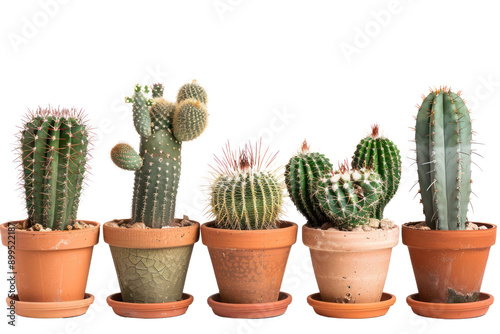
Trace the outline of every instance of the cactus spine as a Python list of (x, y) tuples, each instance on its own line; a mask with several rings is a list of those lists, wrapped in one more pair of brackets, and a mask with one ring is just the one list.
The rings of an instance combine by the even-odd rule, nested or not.
[[(139, 154), (128, 144), (118, 144), (111, 150), (111, 157), (114, 163), (120, 168), (135, 171), (135, 177), (132, 210), (132, 222), (141, 222), (152, 228), (159, 228), (174, 223), (175, 205), (181, 169), (181, 150), (182, 142), (197, 138), (206, 128), (208, 115), (206, 109), (206, 91), (193, 80), (188, 92), (180, 91), (178, 97), (178, 103), (171, 103), (163, 98), (163, 86), (159, 84), (152, 85), (152, 99), (148, 99), (145, 94), (150, 92), (148, 87), (136, 86), (133, 96), (125, 100), (133, 105), (134, 126), (141, 137)], [(203, 101), (197, 100), (192, 91), (204, 96)], [(185, 113), (184, 109), (189, 109), (189, 113)]]
[(22, 175), (25, 191), (29, 227), (39, 223), (45, 228), (64, 230), (76, 217), (86, 167), (89, 138), (89, 130), (86, 124), (84, 114), (74, 109), (54, 109), (50, 107), (46, 109), (41, 109), (29, 114), (21, 132), (21, 156), (23, 171)]
[(420, 191), (427, 225), (433, 229), (446, 230), (464, 230), (471, 190), (471, 150), (472, 132), (469, 111), (464, 102), (459, 95), (446, 88), (441, 88), (433, 91), (424, 99), (419, 109), (416, 120), (415, 135)]
[(332, 171), (333, 167), (328, 158), (319, 153), (309, 151), (309, 147), (306, 141), (303, 142), (300, 152), (291, 158), (285, 169), (285, 180), (288, 192), (293, 202), (301, 214), (307, 218), (308, 223), (312, 226), (320, 226), (325, 223), (332, 222), (332, 219), (322, 211), (316, 197), (312, 195), (316, 192), (316, 182), (328, 172)]
[[(401, 161), (397, 147), (391, 142), (378, 136), (378, 126), (373, 131), (371, 138), (363, 139), (354, 155), (353, 167), (350, 171), (347, 161), (334, 171), (329, 161), (323, 154), (309, 152), (309, 147), (305, 141), (302, 145), (301, 151), (290, 159), (286, 167), (285, 178), (288, 192), (297, 209), (306, 217), (311, 227), (334, 226), (344, 230), (351, 230), (357, 226), (367, 224), (371, 218), (382, 219), (383, 208), (392, 197), (399, 183), (401, 166)], [(391, 180), (393, 186), (389, 189), (387, 179)], [(381, 176), (375, 169), (384, 169)], [(384, 201), (384, 206), (380, 205), (380, 201)], [(376, 215), (380, 210), (380, 218)]]
[(384, 192), (385, 185), (379, 174), (363, 168), (359, 170), (355, 169), (349, 170), (347, 162), (334, 172), (328, 173), (318, 180), (315, 196), (323, 212), (336, 222), (337, 226), (344, 229), (351, 229), (359, 225), (363, 225), (367, 223), (373, 211), (373, 207), (377, 205), (380, 198)]
[(399, 186), (401, 174), (401, 158), (399, 150), (395, 144), (390, 140), (379, 135), (379, 126), (374, 124), (371, 135), (361, 140), (357, 147), (352, 160), (352, 168), (357, 169), (368, 168), (379, 174), (382, 179), (385, 183), (387, 188), (382, 194), (380, 199), (374, 207), (374, 217), (382, 220), (384, 208), (393, 197)]
[(251, 230), (275, 228), (282, 209), (283, 200), (282, 185), (274, 172), (268, 168), (276, 156), (267, 155), (267, 149), (263, 154), (260, 145), (256, 145), (254, 150), (250, 145), (238, 153), (232, 152), (228, 144), (224, 153), (224, 158), (220, 159), (216, 158), (219, 167), (215, 169), (215, 178), (211, 186), (211, 199), (210, 206), (217, 227), (230, 229)]

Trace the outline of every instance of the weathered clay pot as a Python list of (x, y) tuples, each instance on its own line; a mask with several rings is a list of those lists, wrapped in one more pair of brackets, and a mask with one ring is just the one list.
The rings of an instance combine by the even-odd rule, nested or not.
[(380, 302), (388, 270), (392, 248), (397, 245), (399, 237), (399, 230), (397, 226), (389, 230), (382, 230), (359, 232), (333, 230), (335, 229), (322, 230), (304, 225), (302, 231), (303, 243), (310, 248), (313, 267), (320, 292), (321, 300), (325, 302), (354, 303), (371, 303)]
[(191, 221), (193, 225), (182, 227), (173, 227), (158, 229), (136, 229), (122, 228), (110, 226), (108, 222), (103, 225), (104, 241), (109, 244), (119, 281), (122, 301), (128, 303), (162, 303), (178, 301), (182, 299), (184, 285), (194, 244), (199, 238), (199, 222)]
[(291, 247), (296, 241), (298, 226), (293, 222), (280, 221), (277, 229), (263, 230), (232, 230), (215, 228), (215, 222), (204, 223), (201, 227), (202, 242), (208, 247), (217, 282), (222, 303), (248, 304), (277, 302), (280, 294), (280, 288)]
[(9, 224), (16, 225), (23, 221), (16, 221), (0, 225), (1, 236), (3, 245), (7, 246), (9, 250), (15, 250), (15, 263), (14, 268), (16, 285), (19, 300), (23, 302), (64, 302), (84, 300), (92, 253), (94, 245), (98, 243), (99, 235), (99, 223), (91, 221), (82, 221), (93, 226), (82, 230), (60, 231), (51, 231), (45, 232), (35, 231), (15, 230), (15, 245), (8, 229)]
[(497, 227), (493, 224), (479, 223), (474, 224), (489, 227), (484, 230), (420, 230), (409, 228), (408, 225), (420, 223), (418, 222), (403, 224), (402, 233), (402, 241), (408, 248), (418, 289), (419, 301), (433, 303), (468, 302), (478, 301), (481, 286), (490, 248), (495, 243)]
[(140, 318), (148, 319), (153, 318), (162, 318), (173, 317), (185, 314), (188, 308), (193, 303), (193, 296), (187, 294), (183, 294), (181, 300), (173, 302), (157, 303), (127, 303), (122, 301), (121, 293), (116, 293), (107, 297), (107, 304), (112, 307), (114, 312), (118, 315), (125, 317)]

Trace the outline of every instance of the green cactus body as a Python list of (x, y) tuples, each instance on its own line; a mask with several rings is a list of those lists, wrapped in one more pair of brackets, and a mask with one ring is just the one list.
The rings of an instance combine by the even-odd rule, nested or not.
[(314, 227), (319, 227), (325, 223), (331, 223), (332, 219), (322, 211), (316, 197), (312, 195), (316, 192), (316, 186), (315, 182), (333, 169), (329, 159), (322, 154), (314, 152), (309, 152), (309, 148), (305, 140), (300, 152), (291, 158), (285, 169), (285, 180), (288, 192), (293, 202), (301, 214), (305, 216), (309, 224)]
[(29, 116), (21, 134), (21, 154), (23, 170), (23, 176), (29, 225), (40, 224), (45, 228), (64, 230), (76, 218), (85, 170), (89, 131), (82, 114), (73, 109), (65, 109), (57, 110), (50, 108), (46, 109), (39, 109)]
[[(127, 98), (126, 101), (133, 104), (133, 115), (134, 125), (138, 133), (142, 136), (148, 138), (151, 134), (151, 122), (150, 115), (148, 107), (152, 105), (152, 101), (147, 99), (146, 98), (141, 91), (142, 87), (137, 84), (132, 98)], [(146, 85), (144, 89), (147, 94), (148, 88)]]
[(371, 215), (374, 206), (378, 204), (379, 199), (384, 190), (384, 183), (379, 174), (372, 171), (363, 169), (349, 171), (345, 165), (339, 170), (325, 175), (317, 181), (317, 190), (315, 196), (323, 212), (336, 222), (337, 226), (343, 229), (351, 229), (357, 226), (366, 224)]
[(401, 158), (399, 150), (395, 144), (391, 140), (379, 136), (379, 129), (378, 125), (373, 125), (371, 135), (361, 140), (354, 154), (352, 162), (352, 169), (368, 168), (379, 174), (382, 179), (386, 184), (386, 191), (383, 192), (378, 202), (374, 207), (373, 216), (378, 219), (383, 219), (383, 212), (385, 207), (395, 194), (399, 186), (401, 175)]
[(471, 123), (468, 109), (460, 96), (445, 88), (433, 91), (425, 98), (418, 112), (416, 121), (415, 134), (420, 191), (427, 225), (433, 229), (446, 230), (464, 230), (471, 190), (471, 146), (472, 136)]
[(182, 100), (179, 104), (173, 120), (174, 124), (174, 136), (180, 140), (185, 141), (193, 140), (198, 137), (205, 129), (207, 122), (208, 114), (203, 111), (203, 105), (199, 101), (192, 98), (186, 100)]
[(255, 173), (250, 171), (235, 175), (222, 175), (215, 181), (213, 187), (211, 204), (217, 217), (217, 226), (222, 228), (250, 230), (274, 228), (282, 205), (282, 191), (280, 186), (274, 175), (268, 172), (259, 172)]
[(185, 100), (192, 99), (196, 100), (203, 104), (207, 104), (207, 94), (205, 90), (199, 85), (197, 83), (194, 79), (192, 83), (188, 83), (182, 86), (179, 90), (177, 98), (177, 103), (181, 103), (180, 102)]
[(278, 179), (274, 172), (266, 170), (260, 170), (261, 167), (269, 166), (270, 161), (265, 162), (265, 156), (259, 156), (258, 150), (253, 151), (247, 147), (241, 152), (236, 160), (231, 152), (225, 152), (224, 156), (227, 160), (223, 162), (218, 160), (222, 165), (231, 167), (217, 169), (215, 179), (211, 185), (211, 200), (210, 204), (217, 228), (222, 228), (244, 230), (251, 230), (275, 228), (282, 210), (283, 200), (282, 184)]
[[(179, 104), (174, 104), (167, 101), (162, 97), (163, 91), (163, 85), (155, 84), (152, 88), (153, 100), (148, 100), (144, 94), (150, 91), (137, 86), (132, 98), (127, 98), (127, 101), (133, 103), (134, 123), (136, 118), (136, 106), (146, 101), (148, 113), (150, 135), (146, 136), (147, 131), (136, 129), (141, 136), (139, 154), (130, 146), (126, 144), (117, 144), (111, 152), (111, 158), (118, 167), (128, 170), (135, 170), (135, 177), (132, 210), (132, 222), (141, 222), (152, 228), (159, 228), (172, 224), (174, 220), (176, 199), (181, 170), (181, 154), (182, 142), (196, 138), (205, 130), (207, 119), (207, 114), (205, 105), (193, 100), (199, 107), (181, 122), (174, 124), (174, 120), (179, 110)], [(177, 126), (185, 126), (184, 122), (193, 122), (193, 118), (200, 119), (204, 122), (190, 138), (177, 138), (175, 134)], [(198, 90), (203, 90), (200, 85)]]

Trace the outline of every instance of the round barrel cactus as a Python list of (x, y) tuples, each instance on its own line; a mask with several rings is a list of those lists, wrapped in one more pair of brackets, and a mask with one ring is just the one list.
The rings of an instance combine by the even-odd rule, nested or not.
[(216, 226), (220, 228), (250, 230), (275, 228), (281, 212), (283, 203), (283, 186), (275, 172), (269, 167), (275, 157), (267, 154), (267, 149), (263, 154), (260, 144), (256, 145), (254, 149), (249, 145), (237, 153), (230, 150), (229, 144), (224, 151), (224, 157), (220, 159), (216, 158), (218, 165), (215, 169), (215, 177), (210, 186), (211, 190), (210, 205), (212, 214), (215, 219)]
[(312, 196), (317, 192), (316, 185), (317, 180), (333, 169), (332, 165), (329, 160), (323, 154), (309, 151), (309, 145), (304, 141), (299, 153), (293, 156), (285, 168), (285, 181), (289, 195), (299, 212), (306, 217), (309, 224), (316, 227), (322, 226), (323, 224), (332, 222), (331, 217), (322, 211), (316, 197)]
[(344, 229), (351, 229), (359, 225), (363, 225), (367, 223), (373, 211), (373, 207), (377, 205), (379, 200), (385, 189), (385, 185), (379, 174), (367, 169), (349, 169), (347, 163), (341, 165), (339, 170), (325, 175), (318, 180), (315, 196), (323, 212), (335, 221), (336, 225)]
[(352, 168), (357, 169), (368, 168), (379, 174), (382, 179), (386, 184), (386, 191), (381, 196), (378, 202), (374, 207), (374, 217), (382, 220), (385, 207), (395, 194), (399, 186), (402, 166), (400, 152), (396, 145), (390, 140), (380, 135), (379, 129), (379, 125), (373, 125), (371, 134), (360, 141), (353, 156), (352, 163)]

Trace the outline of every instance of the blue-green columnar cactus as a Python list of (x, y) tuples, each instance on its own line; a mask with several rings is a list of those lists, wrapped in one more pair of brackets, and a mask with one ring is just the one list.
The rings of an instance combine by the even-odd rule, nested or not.
[(323, 177), (327, 173), (332, 171), (333, 167), (328, 158), (319, 153), (309, 151), (309, 147), (306, 141), (303, 142), (300, 152), (292, 157), (285, 168), (285, 181), (290, 197), (298, 210), (305, 217), (311, 226), (319, 227), (326, 223), (332, 222), (332, 218), (321, 210), (319, 203), (314, 195), (316, 191), (316, 184), (317, 180)]
[(218, 165), (214, 170), (214, 179), (210, 186), (211, 190), (210, 203), (211, 213), (215, 219), (216, 227), (221, 228), (247, 230), (266, 229), (275, 228), (281, 212), (283, 203), (283, 187), (275, 171), (269, 167), (277, 155), (269, 155), (267, 150), (263, 153), (260, 144), (256, 145), (254, 149), (249, 145), (237, 153), (231, 150), (228, 143), (222, 158), (216, 158)]
[(45, 229), (64, 230), (76, 217), (86, 167), (89, 138), (89, 131), (83, 112), (72, 109), (55, 109), (50, 107), (45, 109), (40, 108), (36, 111), (28, 114), (20, 137), (21, 156), (23, 171), (22, 175), (25, 191), (28, 216), (27, 222), (29, 227), (39, 224)]
[(163, 98), (163, 88), (162, 84), (156, 84), (151, 88), (152, 98), (147, 98), (146, 94), (150, 93), (149, 88), (137, 85), (133, 95), (125, 100), (133, 105), (133, 116), (135, 128), (141, 137), (139, 154), (128, 144), (118, 144), (111, 150), (111, 157), (114, 163), (122, 169), (135, 171), (135, 178), (131, 223), (140, 222), (151, 228), (159, 228), (173, 224), (175, 211), (176, 198), (181, 169), (181, 150), (182, 142), (192, 140), (198, 137), (206, 128), (208, 117), (206, 106), (207, 96), (203, 88), (193, 81), (193, 83), (184, 85), (179, 92), (176, 103), (169, 102)]
[(379, 135), (379, 125), (372, 126), (372, 133), (368, 136), (360, 141), (354, 154), (352, 162), (352, 168), (357, 169), (368, 168), (379, 174), (382, 179), (386, 184), (386, 189), (377, 203), (374, 207), (374, 217), (382, 220), (384, 208), (393, 197), (399, 186), (401, 175), (401, 158), (399, 150), (395, 144), (390, 140)]
[(472, 137), (471, 122), (468, 109), (461, 97), (445, 87), (434, 90), (424, 99), (419, 109), (416, 120), (415, 135), (420, 192), (427, 224), (431, 229), (448, 230), (464, 230), (471, 190), (471, 147)]

